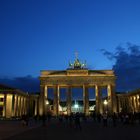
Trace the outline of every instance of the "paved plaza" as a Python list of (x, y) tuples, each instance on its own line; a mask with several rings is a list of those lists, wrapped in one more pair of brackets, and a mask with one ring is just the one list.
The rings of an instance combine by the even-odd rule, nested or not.
[(22, 126), (20, 121), (1, 121), (0, 124), (0, 140), (32, 140), (30, 139), (39, 140), (57, 140), (55, 139), (64, 140), (91, 140), (89, 139), (98, 140), (139, 140), (140, 138), (140, 125), (138, 124), (130, 125), (124, 125), (119, 123), (116, 127), (113, 127), (111, 123), (106, 127), (103, 127), (102, 123), (100, 123), (94, 122), (90, 120), (86, 122), (81, 122), (82, 130), (76, 129), (74, 125), (71, 126), (65, 122), (59, 122), (58, 120), (54, 120), (45, 124), (47, 125), (43, 127), (41, 122), (34, 123), (36, 122), (31, 121), (28, 126)]

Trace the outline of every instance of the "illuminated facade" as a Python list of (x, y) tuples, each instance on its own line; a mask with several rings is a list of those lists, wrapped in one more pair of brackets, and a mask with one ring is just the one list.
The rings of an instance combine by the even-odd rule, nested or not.
[(72, 88), (76, 87), (77, 88), (82, 88), (83, 94), (83, 112), (87, 115), (89, 115), (89, 97), (88, 88), (93, 88), (95, 89), (96, 103), (96, 113), (103, 113), (103, 107), (101, 91), (102, 87), (107, 89), (108, 101), (108, 113), (112, 113), (117, 111), (117, 107), (115, 91), (115, 82), (116, 78), (114, 72), (111, 70), (90, 70), (86, 68), (86, 63), (81, 63), (77, 57), (76, 58), (74, 62), (75, 63), (69, 63), (69, 68), (65, 70), (61, 71), (49, 70), (48, 72), (47, 70), (41, 71), (40, 80), (40, 93), (39, 110), (39, 114), (41, 115), (46, 112), (46, 102), (48, 98), (48, 88), (53, 88), (54, 93), (53, 106), (53, 115), (58, 116), (60, 113), (59, 107), (60, 99), (60, 89), (62, 88), (66, 88), (67, 90), (67, 114), (70, 115), (71, 111), (71, 106), (72, 98), (71, 94)]
[(37, 115), (37, 108), (38, 104), (37, 103), (38, 97), (30, 95), (29, 95), (26, 93), (20, 90), (3, 85), (0, 85), (0, 117), (10, 118), (13, 117), (21, 117), (22, 115), (26, 115), (30, 113), (32, 115)]
[(136, 112), (136, 113), (140, 112), (140, 90), (135, 90), (130, 92), (117, 94), (117, 108), (118, 112), (132, 113)]

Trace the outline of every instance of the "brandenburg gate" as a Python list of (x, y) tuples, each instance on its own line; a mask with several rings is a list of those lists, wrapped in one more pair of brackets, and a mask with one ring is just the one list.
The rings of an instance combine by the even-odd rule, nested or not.
[(77, 57), (72, 65), (72, 63), (69, 64), (69, 68), (65, 70), (58, 70), (60, 71), (54, 70), (45, 70), (41, 71), (40, 80), (40, 95), (39, 110), (39, 114), (41, 115), (45, 113), (45, 101), (47, 100), (48, 96), (48, 88), (52, 87), (54, 92), (53, 107), (53, 114), (54, 116), (58, 116), (60, 112), (59, 112), (60, 92), (60, 88), (66, 88), (67, 90), (67, 97), (66, 101), (67, 107), (67, 114), (69, 115), (71, 114), (72, 96), (72, 88), (75, 87), (79, 87), (83, 89), (83, 106), (85, 115), (89, 115), (89, 97), (88, 88), (93, 88), (95, 89), (96, 109), (95, 109), (97, 114), (99, 113), (103, 114), (103, 103), (102, 99), (101, 90), (102, 88), (106, 88), (107, 90), (108, 110), (108, 112), (112, 114), (114, 112), (116, 112), (116, 102), (115, 87), (115, 83), (116, 77), (113, 71), (114, 70), (90, 70), (86, 68), (86, 63), (81, 63)]

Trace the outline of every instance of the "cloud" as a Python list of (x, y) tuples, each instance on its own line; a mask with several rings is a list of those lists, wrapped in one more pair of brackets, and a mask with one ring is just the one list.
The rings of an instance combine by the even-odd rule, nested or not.
[(116, 86), (118, 91), (124, 91), (133, 90), (139, 88), (140, 88), (140, 46), (129, 43), (125, 43), (127, 44), (125, 46), (121, 45), (117, 47), (116, 48), (114, 53), (106, 51), (107, 50), (101, 50), (106, 57), (111, 60), (113, 59), (115, 60), (115, 64), (113, 66), (113, 70), (114, 70), (117, 77)]
[(38, 92), (39, 90), (39, 81), (38, 77), (33, 77), (29, 75), (28, 76), (22, 77), (8, 78), (0, 78), (0, 83), (2, 84), (9, 85), (9, 86), (17, 88), (27, 92)]
[(101, 49), (101, 51), (103, 54), (104, 55), (110, 60), (114, 59), (114, 55), (110, 52), (104, 49)]

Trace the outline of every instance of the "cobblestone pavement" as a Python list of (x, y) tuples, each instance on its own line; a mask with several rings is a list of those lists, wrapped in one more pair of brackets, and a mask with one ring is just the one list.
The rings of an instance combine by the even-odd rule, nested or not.
[[(115, 127), (114, 128), (111, 124), (107, 127), (103, 127), (102, 124), (97, 123), (90, 121), (81, 123), (82, 127), (82, 130), (77, 129), (73, 126), (69, 126), (66, 122), (63, 122), (61, 123), (57, 121), (52, 121), (54, 122), (46, 123), (46, 126), (41, 126), (41, 122), (39, 125), (33, 125), (26, 127), (22, 127), (17, 123), (13, 124), (10, 124), (11, 126), (13, 125), (13, 132), (16, 132), (11, 135), (8, 134), (6, 140), (49, 140), (57, 140), (55, 139), (64, 140), (91, 140), (89, 139), (98, 140), (139, 140), (140, 138), (140, 126), (139, 124), (131, 125), (124, 125), (120, 124)], [(11, 130), (4, 130), (6, 127), (3, 130), (3, 131), (6, 136), (6, 133), (12, 132)], [(0, 137), (2, 134), (2, 130), (1, 130), (0, 131)], [(1, 139), (4, 139), (4, 137), (1, 137)], [(3, 128), (1, 126), (0, 130), (1, 129)]]

